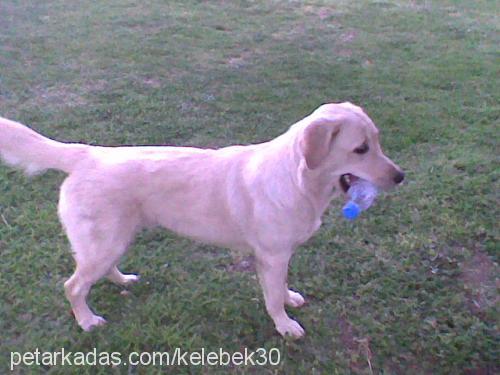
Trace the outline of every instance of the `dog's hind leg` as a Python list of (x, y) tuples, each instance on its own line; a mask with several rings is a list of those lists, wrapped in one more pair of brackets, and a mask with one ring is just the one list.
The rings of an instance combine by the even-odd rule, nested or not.
[(106, 323), (105, 319), (93, 313), (87, 304), (86, 299), (90, 291), (91, 286), (106, 274), (107, 270), (102, 267), (102, 264), (91, 264), (83, 267), (77, 266), (75, 273), (65, 282), (65, 293), (71, 305), (75, 318), (80, 326), (85, 331), (89, 331), (94, 327), (102, 325)]
[(288, 285), (286, 285), (285, 288), (285, 304), (286, 304), (293, 307), (301, 307), (305, 302), (304, 298), (301, 294), (290, 289), (288, 289)]
[(107, 276), (107, 278), (114, 283), (117, 284), (125, 286), (136, 282), (140, 279), (139, 275), (133, 274), (124, 274), (115, 266), (113, 266)]
[(78, 324), (86, 331), (105, 323), (103, 318), (94, 314), (88, 305), (86, 300), (92, 286), (100, 279), (107, 276), (116, 281), (127, 281), (135, 278), (120, 273), (116, 268), (121, 256), (125, 253), (139, 226), (139, 217), (134, 208), (121, 202), (117, 204), (108, 201), (102, 202), (95, 208), (88, 202), (95, 203), (95, 197), (88, 201), (68, 194), (62, 187), (59, 214), (71, 244), (76, 265), (76, 269), (74, 273), (65, 284), (65, 292), (69, 301)]
[[(123, 231), (124, 228), (120, 226), (119, 218), (111, 225), (106, 225), (106, 231), (102, 231), (96, 228), (98, 224), (91, 222), (82, 223), (76, 228), (71, 228), (66, 225), (67, 234), (73, 248), (76, 265), (76, 271), (65, 284), (65, 291), (78, 324), (86, 331), (105, 323), (103, 318), (93, 313), (87, 304), (86, 299), (92, 286), (100, 279), (107, 276), (116, 281), (121, 281), (129, 282), (136, 279), (136, 275), (124, 275), (119, 272), (116, 266), (120, 258), (125, 252), (132, 237), (135, 232), (133, 228), (126, 228), (131, 230)], [(122, 235), (127, 232), (126, 238)]]

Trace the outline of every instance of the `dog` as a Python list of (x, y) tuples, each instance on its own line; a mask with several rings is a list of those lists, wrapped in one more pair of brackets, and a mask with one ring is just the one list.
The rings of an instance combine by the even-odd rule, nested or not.
[(117, 284), (126, 285), (138, 281), (138, 275), (121, 273), (117, 266), (137, 232), (146, 227), (162, 226), (176, 233), (202, 242), (243, 251), (253, 251), (258, 277), (263, 290), (266, 309), (280, 335), (298, 338), (306, 334), (301, 325), (286, 314), (285, 305), (299, 307), (305, 303), (302, 295), (288, 288), (287, 273), (290, 259), (295, 249), (311, 237), (321, 225), (321, 218), (332, 198), (345, 195), (351, 183), (358, 178), (366, 179), (382, 189), (388, 189), (402, 182), (405, 176), (402, 170), (384, 154), (379, 143), (379, 130), (361, 107), (346, 102), (323, 104), (309, 115), (291, 126), (287, 132), (268, 142), (244, 146), (239, 145), (216, 149), (164, 146), (134, 146), (104, 147), (73, 143), (61, 143), (45, 137), (18, 123), (0, 117), (0, 156), (6, 164), (23, 169), (29, 176), (51, 168), (69, 174), (61, 186), (58, 213), (71, 245), (76, 265), (75, 273), (63, 284), (77, 322), (85, 332), (107, 322), (91, 310), (85, 301), (93, 284), (105, 277)]

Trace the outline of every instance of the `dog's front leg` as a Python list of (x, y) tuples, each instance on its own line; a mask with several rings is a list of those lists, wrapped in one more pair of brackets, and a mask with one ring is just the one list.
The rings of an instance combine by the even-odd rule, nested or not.
[(282, 253), (270, 255), (270, 254), (257, 254), (257, 269), (259, 280), (263, 290), (266, 308), (268, 313), (274, 321), (276, 329), (282, 336), (289, 335), (294, 338), (300, 338), (306, 333), (299, 323), (289, 317), (285, 311), (285, 301), (288, 299), (286, 294), (288, 291), (286, 284), (288, 268), (291, 253)]

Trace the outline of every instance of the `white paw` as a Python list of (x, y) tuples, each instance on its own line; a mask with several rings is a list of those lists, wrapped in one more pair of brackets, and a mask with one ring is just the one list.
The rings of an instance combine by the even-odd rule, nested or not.
[(84, 331), (88, 332), (95, 328), (96, 327), (106, 324), (106, 320), (100, 316), (94, 315), (90, 316), (92, 317), (87, 318), (82, 321), (78, 323)]
[(300, 293), (295, 292), (291, 290), (288, 290), (286, 301), (286, 304), (293, 307), (298, 307), (302, 306), (305, 302), (304, 298), (303, 297)]
[(129, 285), (137, 282), (140, 280), (140, 276), (135, 274), (124, 274), (122, 284), (125, 285)]
[(305, 331), (304, 330), (298, 322), (289, 318), (289, 319), (279, 323), (280, 324), (276, 324), (276, 328), (279, 333), (284, 337), (289, 336), (295, 339), (301, 338), (301, 337), (305, 335)]

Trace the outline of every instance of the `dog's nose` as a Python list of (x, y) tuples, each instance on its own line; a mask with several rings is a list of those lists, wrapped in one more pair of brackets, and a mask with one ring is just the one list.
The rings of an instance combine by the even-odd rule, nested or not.
[(393, 181), (397, 184), (401, 183), (404, 179), (405, 175), (403, 171), (398, 171), (394, 177)]

